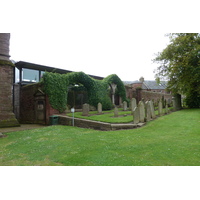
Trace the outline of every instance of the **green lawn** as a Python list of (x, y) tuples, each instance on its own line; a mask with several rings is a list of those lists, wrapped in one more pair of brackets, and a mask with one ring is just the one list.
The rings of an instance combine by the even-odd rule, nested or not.
[[(123, 111), (122, 108), (120, 108), (118, 113), (119, 117), (114, 117), (114, 110), (107, 111), (103, 111), (103, 114), (97, 114), (97, 111), (91, 111), (89, 112), (89, 116), (82, 116), (82, 112), (75, 112), (74, 115), (75, 118), (79, 118), (91, 120), (104, 122), (111, 123), (128, 123), (133, 122), (133, 115), (132, 115), (130, 110), (126, 111)], [(68, 113), (67, 115), (71, 117), (72, 117), (72, 113)], [(156, 109), (155, 114), (158, 115), (158, 111)], [(174, 108), (169, 108), (169, 110), (172, 110)], [(165, 108), (164, 110), (163, 108), (163, 114), (164, 112)]]
[(32, 130), (8, 133), (6, 138), (0, 138), (0, 165), (47, 165), (86, 166), (90, 165), (101, 166), (174, 166), (200, 166), (200, 109), (187, 109), (169, 114), (147, 123), (147, 125), (141, 128), (128, 130), (112, 131), (103, 132), (90, 129), (84, 129), (75, 127), (59, 126), (53, 126)]
[[(97, 114), (97, 111), (91, 111), (89, 112), (89, 116), (82, 116), (82, 112), (75, 112), (74, 115), (75, 118), (79, 118), (91, 120), (104, 122), (111, 123), (126, 123), (133, 122), (133, 114), (132, 116), (131, 111), (122, 111), (120, 108), (118, 113), (120, 117), (114, 117), (114, 112), (113, 110), (109, 111), (103, 111), (103, 114)], [(72, 115), (72, 113), (68, 113), (67, 115), (71, 117)]]

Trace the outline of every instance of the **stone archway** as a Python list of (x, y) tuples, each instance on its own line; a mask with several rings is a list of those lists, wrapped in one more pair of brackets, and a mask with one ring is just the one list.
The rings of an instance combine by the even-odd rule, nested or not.
[(115, 105), (115, 93), (117, 86), (115, 83), (111, 83), (110, 86), (111, 90), (111, 94), (112, 98), (111, 96), (112, 100), (113, 105)]

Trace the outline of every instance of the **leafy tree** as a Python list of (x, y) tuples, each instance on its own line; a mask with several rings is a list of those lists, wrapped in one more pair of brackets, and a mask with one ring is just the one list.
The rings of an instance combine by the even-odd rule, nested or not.
[(157, 73), (156, 75), (158, 80), (164, 77), (169, 80), (168, 85), (168, 89), (175, 93), (180, 93), (186, 95), (186, 104), (190, 107), (200, 107), (200, 34), (196, 33), (176, 33), (172, 34), (168, 34), (170, 40), (170, 44), (161, 52), (157, 56), (154, 60), (154, 62), (157, 62), (161, 65), (157, 69)]

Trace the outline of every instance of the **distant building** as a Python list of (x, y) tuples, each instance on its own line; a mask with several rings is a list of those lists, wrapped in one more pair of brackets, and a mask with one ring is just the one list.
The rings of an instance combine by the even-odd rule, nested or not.
[[(167, 98), (171, 100), (172, 96), (171, 97), (171, 92), (167, 91), (167, 81), (161, 81), (160, 83), (156, 83), (158, 82), (154, 80), (145, 80), (142, 76), (139, 80), (133, 81), (124, 81), (125, 86), (127, 94), (127, 98), (131, 99), (133, 97), (137, 99), (137, 101), (140, 101), (142, 99), (148, 100), (148, 98), (151, 99), (159, 99), (168, 95)], [(151, 97), (150, 95), (151, 93)]]

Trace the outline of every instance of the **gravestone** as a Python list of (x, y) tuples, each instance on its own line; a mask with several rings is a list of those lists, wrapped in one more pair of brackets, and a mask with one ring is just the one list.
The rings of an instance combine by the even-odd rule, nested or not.
[(83, 111), (82, 115), (84, 116), (88, 116), (89, 114), (89, 104), (83, 104)]
[(148, 101), (146, 101), (145, 105), (146, 111), (145, 109), (146, 113), (146, 121), (150, 121), (151, 119), (151, 115), (150, 102)]
[(133, 120), (134, 124), (140, 123), (139, 122), (139, 111), (138, 107), (135, 107), (134, 111), (133, 109)]
[(143, 123), (145, 118), (145, 111), (144, 104), (141, 100), (138, 105), (139, 113), (139, 121)]
[(165, 113), (168, 114), (169, 113), (168, 104), (166, 104), (165, 109)]
[(116, 106), (114, 109), (114, 117), (118, 117), (118, 108)]
[(99, 102), (97, 108), (98, 106), (98, 114), (102, 114), (102, 104), (100, 103)]
[(154, 105), (152, 100), (150, 100), (149, 103), (150, 105), (151, 117), (152, 118), (154, 119), (156, 117), (155, 114)]
[(160, 117), (163, 113), (163, 107), (161, 99), (158, 104), (158, 114)]
[(136, 99), (134, 98), (132, 98), (130, 102), (130, 109), (132, 112), (135, 108), (136, 106), (137, 108)]
[(126, 111), (127, 109), (127, 102), (125, 100), (123, 103), (123, 111)]
[(173, 110), (176, 111), (181, 109), (182, 108), (181, 95), (180, 94), (176, 94), (176, 96), (175, 94), (173, 98), (172, 96), (173, 102)]

